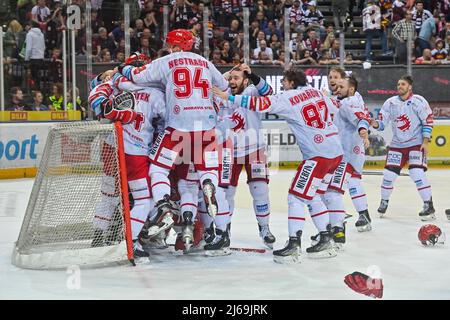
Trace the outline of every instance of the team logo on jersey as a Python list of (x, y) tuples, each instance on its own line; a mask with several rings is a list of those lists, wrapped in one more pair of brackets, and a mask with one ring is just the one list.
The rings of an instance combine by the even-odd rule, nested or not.
[(173, 113), (177, 115), (179, 114), (181, 110), (179, 105), (175, 105), (173, 109)]
[(360, 154), (361, 152), (361, 150), (359, 146), (355, 146), (353, 149), (353, 152), (356, 154)]
[(319, 134), (316, 134), (314, 137), (314, 142), (318, 144), (322, 143), (324, 140), (323, 136)]
[(396, 121), (398, 125), (397, 124), (397, 128), (404, 132), (404, 131), (408, 130), (411, 126), (411, 122), (407, 115), (404, 114), (397, 117)]

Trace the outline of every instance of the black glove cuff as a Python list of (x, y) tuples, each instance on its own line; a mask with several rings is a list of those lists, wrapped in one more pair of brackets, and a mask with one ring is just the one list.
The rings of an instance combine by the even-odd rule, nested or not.
[(261, 78), (257, 75), (254, 73), (253, 72), (249, 74), (250, 73), (245, 72), (246, 76), (250, 79), (255, 86), (260, 82)]

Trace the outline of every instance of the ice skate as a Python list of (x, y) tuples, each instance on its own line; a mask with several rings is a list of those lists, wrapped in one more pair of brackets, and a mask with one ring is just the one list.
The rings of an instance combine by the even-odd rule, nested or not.
[(135, 258), (142, 257), (148, 257), (150, 256), (148, 252), (147, 252), (143, 249), (142, 245), (138, 239), (134, 240), (133, 241), (133, 254)]
[(183, 219), (182, 236), (182, 240), (185, 246), (187, 252), (190, 249), (194, 241), (194, 233), (193, 214), (191, 211), (187, 211), (183, 213)]
[(215, 237), (215, 231), (213, 223), (211, 223), (211, 225), (207, 228), (205, 228), (203, 236), (203, 238), (206, 244), (211, 244)]
[(273, 258), (274, 262), (282, 264), (287, 264), (300, 263), (301, 249), (301, 240), (302, 230), (298, 230), (295, 237), (289, 237), (289, 239), (286, 243), (285, 247), (281, 249), (273, 251)]
[(368, 210), (364, 210), (359, 213), (359, 215), (358, 219), (355, 224), (356, 228), (357, 228), (358, 232), (366, 232), (372, 230), (371, 224), (371, 220), (369, 215)]
[(345, 222), (343, 226), (344, 227), (341, 227), (335, 226), (331, 228), (331, 232), (333, 236), (333, 245), (336, 250), (342, 250), (344, 245), (346, 241), (345, 232)]
[(205, 179), (202, 185), (202, 189), (204, 196), (204, 198), (207, 209), (208, 214), (213, 218), (215, 217), (218, 212), (218, 207), (217, 202), (215, 196), (215, 187), (212, 183), (210, 179)]
[(275, 236), (271, 233), (268, 225), (263, 226), (259, 225), (258, 226), (259, 230), (259, 234), (262, 239), (264, 243), (268, 248), (273, 249), (273, 244), (276, 240)]
[(430, 201), (424, 201), (423, 209), (420, 213), (419, 211), (419, 217), (420, 217), (422, 221), (428, 221), (435, 220), (436, 218), (434, 212), (435, 214), (435, 210), (433, 204), (432, 199), (428, 200)]
[(152, 237), (159, 233), (168, 229), (174, 224), (173, 215), (172, 209), (169, 202), (169, 195), (165, 195), (163, 199), (159, 201), (156, 205), (157, 212), (156, 217), (152, 218), (150, 221), (148, 229), (148, 237)]
[(219, 229), (216, 230), (216, 235), (214, 239), (211, 243), (207, 244), (204, 247), (206, 257), (207, 256), (222, 256), (231, 254), (230, 245), (230, 240), (227, 231), (223, 231)]
[(389, 200), (387, 200), (381, 199), (380, 205), (377, 211), (378, 211), (379, 214), (380, 212), (380, 218), (384, 217), (385, 214), (388, 207), (388, 204)]
[(445, 212), (446, 215), (448, 220), (450, 220), (450, 209), (446, 209)]
[(337, 253), (333, 246), (333, 236), (330, 230), (326, 230), (328, 231), (323, 231), (319, 233), (319, 239), (318, 243), (306, 249), (306, 251), (309, 257), (314, 258), (327, 258), (334, 257), (338, 254)]

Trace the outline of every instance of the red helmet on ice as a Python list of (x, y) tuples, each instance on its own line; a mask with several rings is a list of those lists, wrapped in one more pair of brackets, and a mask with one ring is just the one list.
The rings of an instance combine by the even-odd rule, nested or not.
[(173, 46), (177, 46), (181, 48), (183, 51), (190, 51), (194, 43), (194, 38), (192, 34), (189, 30), (181, 29), (176, 29), (169, 32), (166, 37), (166, 43)]
[(418, 233), (418, 237), (421, 243), (426, 246), (433, 246), (438, 243), (444, 243), (445, 239), (445, 235), (438, 226), (430, 224), (428, 224), (421, 227)]
[(126, 59), (125, 64), (126, 65), (131, 65), (135, 67), (139, 67), (147, 64), (151, 62), (151, 58), (150, 58), (144, 54), (138, 52), (134, 52)]

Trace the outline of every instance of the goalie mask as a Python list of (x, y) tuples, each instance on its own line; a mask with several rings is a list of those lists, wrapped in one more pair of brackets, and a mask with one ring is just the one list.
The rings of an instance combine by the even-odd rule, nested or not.
[(137, 52), (135, 52), (132, 54), (126, 59), (125, 64), (126, 65), (130, 65), (134, 67), (140, 67), (147, 64), (151, 62), (151, 59), (147, 56), (144, 54)]
[(445, 242), (445, 235), (438, 226), (430, 224), (428, 224), (421, 227), (418, 233), (418, 237), (420, 242), (425, 246), (433, 246), (437, 244), (444, 244)]

